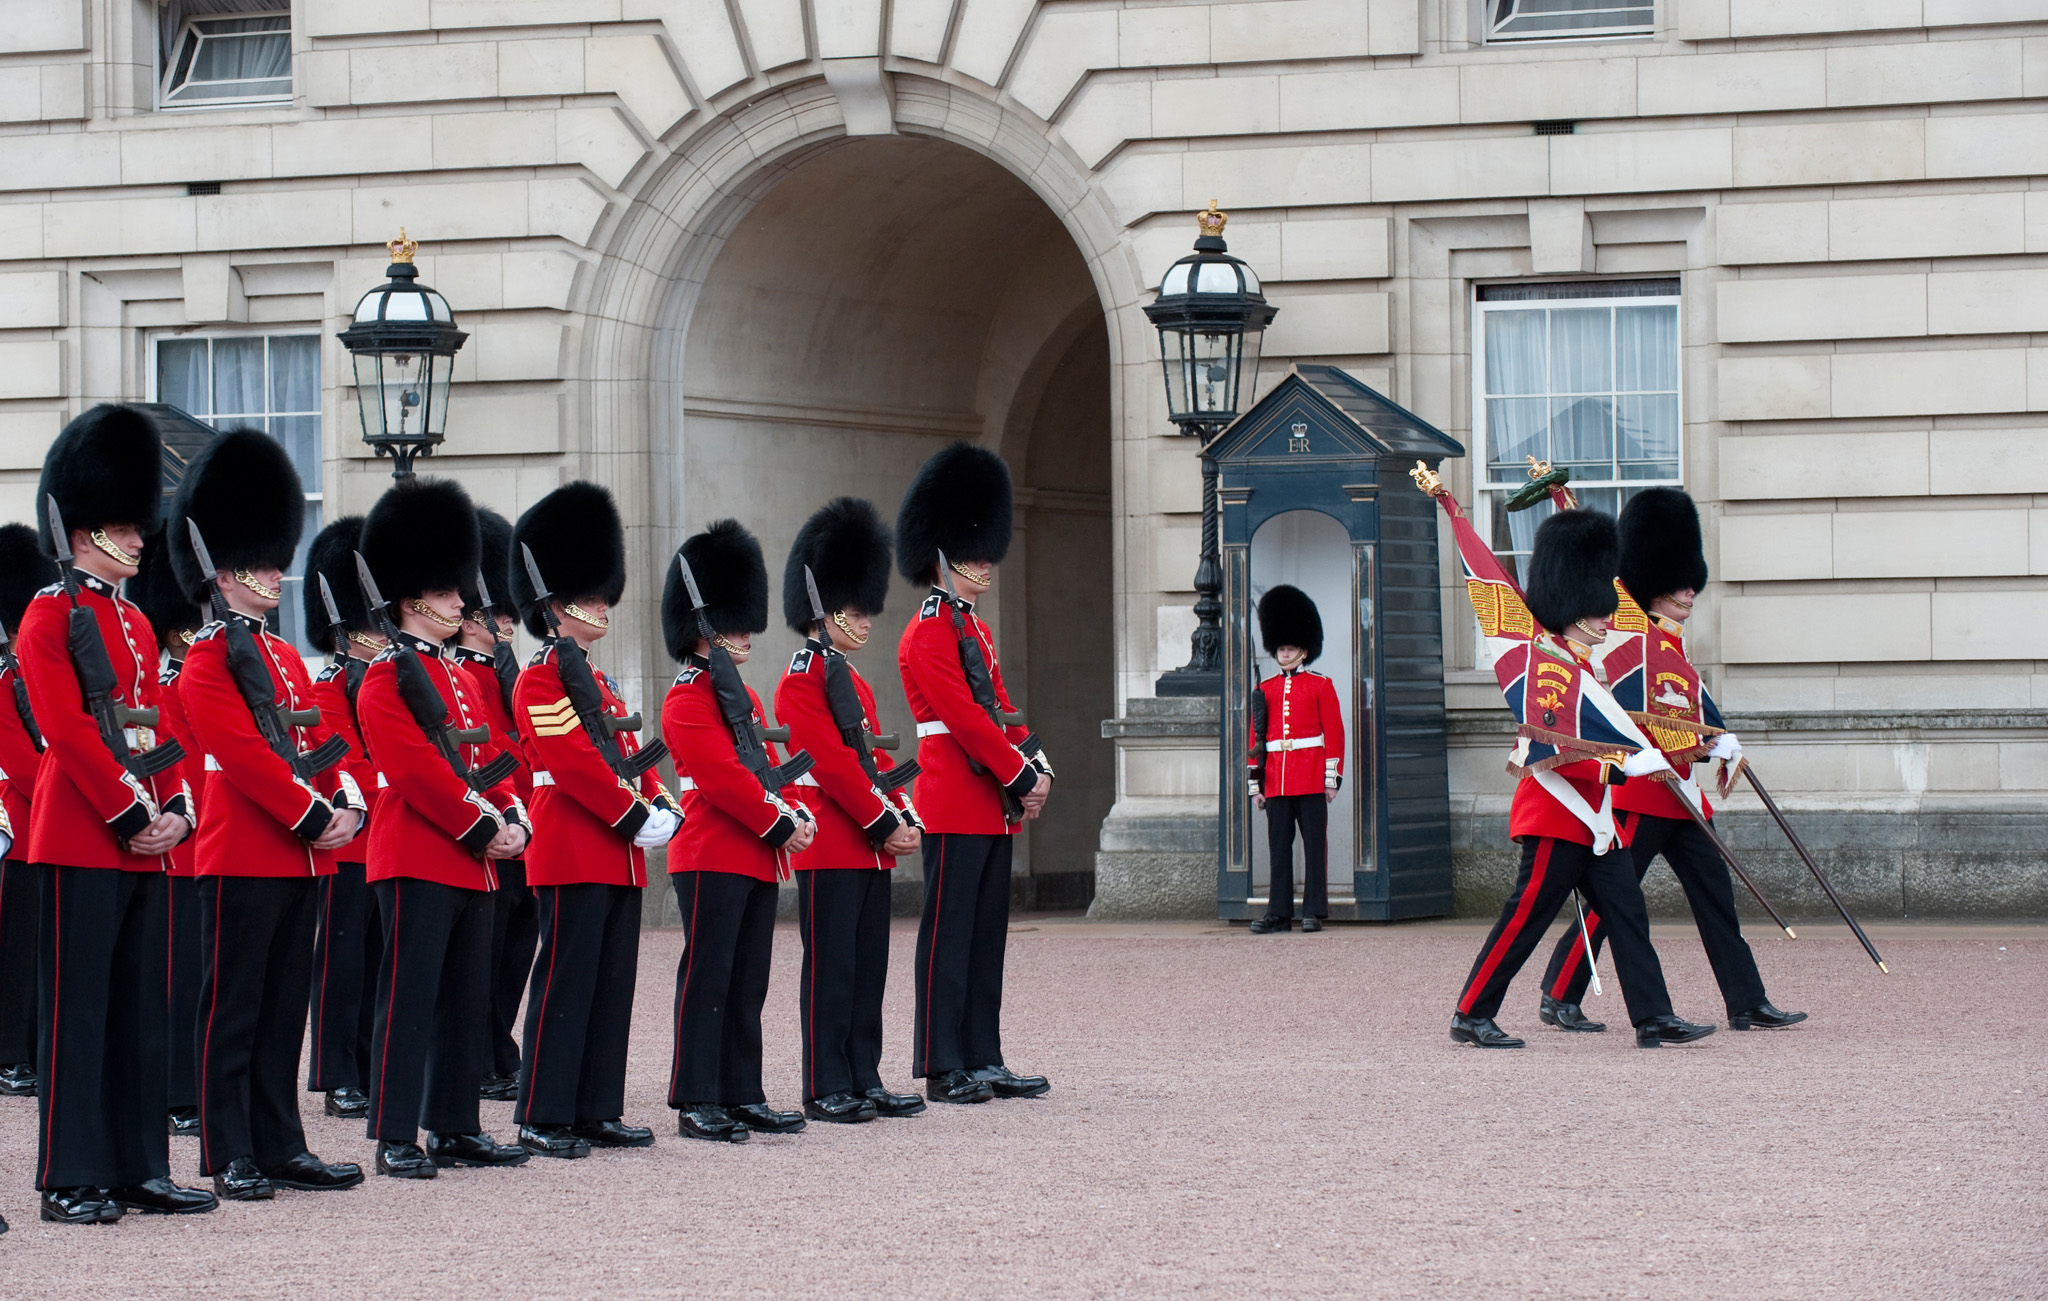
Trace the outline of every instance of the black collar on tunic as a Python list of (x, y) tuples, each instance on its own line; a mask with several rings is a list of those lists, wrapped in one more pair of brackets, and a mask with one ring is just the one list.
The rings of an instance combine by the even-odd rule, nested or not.
[(82, 568), (74, 566), (73, 574), (79, 587), (105, 597), (112, 598), (117, 594), (117, 586), (104, 580)]
[(442, 657), (446, 653), (447, 647), (440, 640), (421, 638), (399, 628), (396, 640), (410, 646), (416, 653), (432, 658)]

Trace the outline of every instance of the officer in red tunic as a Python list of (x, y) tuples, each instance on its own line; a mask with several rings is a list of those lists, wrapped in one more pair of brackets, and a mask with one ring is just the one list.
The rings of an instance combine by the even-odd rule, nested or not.
[[(515, 758), (514, 787), (529, 809), (534, 794), (528, 757), (513, 718), (513, 695), (520, 669), (510, 641), (517, 625), (517, 613), (508, 602), (512, 525), (494, 510), (478, 508), (483, 586), (474, 575), (462, 586), (465, 610), (462, 626), (450, 642), (456, 662), (467, 672), (488, 715), (491, 731), (502, 752)], [(487, 1024), (490, 1059), (480, 1094), (485, 1100), (512, 1101), (518, 1097), (520, 1048), (515, 1029), (520, 1004), (534, 960), (538, 936), (539, 910), (524, 861), (513, 859), (496, 864), (499, 884), (493, 895), (490, 1010)]]
[[(887, 1090), (880, 1077), (892, 872), (896, 858), (919, 851), (922, 834), (906, 781), (916, 770), (896, 774), (890, 754), (868, 744), (881, 729), (872, 692), (849, 658), (869, 641), (872, 617), (882, 612), (891, 576), (890, 534), (870, 502), (842, 496), (819, 510), (800, 528), (782, 576), (785, 623), (807, 638), (775, 690), (775, 715), (790, 731), (790, 748), (810, 754), (816, 763), (787, 792), (818, 823), (817, 837), (798, 863), (798, 926), (805, 947), (800, 982), (805, 1114), (813, 1120), (844, 1123), (923, 1112), (924, 1099)], [(808, 575), (827, 617), (820, 621), (812, 607)]]
[[(335, 852), (336, 872), (319, 878), (312, 963), (307, 1091), (324, 1094), (326, 1115), (361, 1120), (368, 1113), (367, 1085), (377, 972), (382, 949), (382, 930), (365, 874), (369, 835), (364, 832)], [(363, 743), (355, 715), (355, 700), (370, 663), (388, 644), (366, 607), (354, 566), (363, 524), (362, 516), (345, 516), (323, 527), (309, 550), (302, 596), (308, 643), (332, 652), (332, 660), (313, 681), (312, 698), (326, 725), (349, 744), (350, 753), (343, 763), (365, 802), (366, 818), (374, 819), (379, 796), (377, 767)], [(329, 618), (327, 599), (331, 596), (339, 622)]]
[(517, 679), (515, 713), (534, 775), (533, 840), (526, 854), (527, 878), (538, 898), (540, 946), (527, 997), (517, 1117), (521, 1144), (537, 1155), (583, 1157), (594, 1147), (645, 1147), (654, 1143), (653, 1130), (624, 1123), (626, 1074), (647, 850), (667, 844), (681, 824), (680, 815), (653, 768), (663, 750), (640, 757), (637, 715), (632, 720), (614, 680), (590, 664), (586, 652), (609, 631), (609, 613), (623, 595), (626, 578), (623, 526), (611, 494), (599, 485), (577, 480), (550, 493), (522, 514), (511, 536), (513, 562), (505, 587), (543, 647)]
[(521, 857), (528, 836), (526, 816), (488, 727), (484, 703), (443, 643), (462, 621), (461, 587), (478, 569), (480, 546), (474, 509), (465, 491), (448, 479), (405, 479), (384, 494), (365, 520), (362, 554), (395, 625), (393, 644), (370, 666), (357, 697), (358, 724), (385, 786), (371, 828), (367, 872), (385, 931), (371, 1049), (369, 1135), (377, 1141), (377, 1172), (401, 1178), (433, 1178), (440, 1167), (518, 1165), (529, 1159), (523, 1147), (499, 1144), (480, 1129), (479, 1090), (488, 1060), (489, 946), (497, 861)]
[[(1711, 806), (1693, 778), (1694, 765), (1712, 757), (1737, 762), (1742, 752), (1685, 651), (1684, 626), (1708, 575), (1697, 508), (1689, 496), (1676, 488), (1649, 488), (1630, 499), (1620, 514), (1619, 606), (1609, 635), (1595, 651), (1595, 661), (1611, 694), (1660, 748), (1683, 784), (1682, 791), (1664, 782), (1631, 782), (1614, 791), (1613, 802), (1639, 882), (1661, 853), (1686, 894), (1733, 1029), (1780, 1028), (1806, 1020), (1806, 1013), (1779, 1010), (1769, 1002), (1752, 952), (1740, 932), (1728, 865), (1679, 800), (1690, 797), (1711, 817)], [(1592, 960), (1605, 940), (1606, 923), (1597, 910), (1586, 917), (1586, 937), (1573, 927), (1557, 944), (1546, 972), (1540, 1013), (1543, 1023), (1574, 1031), (1601, 1031), (1605, 1026), (1584, 1016), (1581, 1003)]]
[[(36, 1090), (37, 923), (40, 892), (36, 865), (16, 853), (0, 863), (0, 1095), (33, 1096)], [(4, 811), (10, 825), (25, 836), (31, 820), (31, 799), (44, 746), (11, 647), (0, 652), (0, 772), (5, 772)], [(58, 581), (55, 563), (39, 549), (34, 528), (17, 523), (0, 526), (0, 622), (11, 641), (17, 637), (23, 612), (38, 590)]]
[[(202, 1212), (218, 1206), (213, 1193), (176, 1186), (168, 1176), (166, 1006), (168, 853), (196, 827), (188, 791), (148, 753), (160, 746), (157, 646), (144, 616), (118, 594), (118, 584), (137, 573), (143, 540), (159, 523), (161, 447), (147, 416), (132, 407), (101, 405), (70, 422), (46, 455), (38, 496), (44, 550), (61, 558), (60, 541), (72, 551), (77, 607), (90, 613), (113, 685), (100, 714), (84, 698), (67, 636), (74, 601), (64, 586), (44, 589), (23, 616), (18, 652), (33, 711), (48, 747), (38, 773), (25, 857), (41, 865), (39, 1108), (38, 1186), (45, 1221), (102, 1224), (130, 1208), (161, 1213)], [(50, 533), (50, 504), (63, 519), (64, 538)]]
[(1290, 930), (1293, 913), (1293, 844), (1298, 826), (1305, 860), (1301, 931), (1318, 932), (1327, 916), (1327, 806), (1334, 800), (1342, 781), (1345, 731), (1338, 697), (1332, 680), (1307, 668), (1322, 653), (1323, 629), (1315, 603), (1298, 588), (1283, 583), (1268, 590), (1256, 608), (1264, 647), (1281, 668), (1257, 687), (1261, 701), (1254, 709), (1250, 782), (1253, 799), (1267, 813), (1271, 874), (1267, 912), (1249, 927), (1255, 935)]
[(224, 1200), (268, 1200), (277, 1187), (326, 1191), (361, 1183), (359, 1165), (326, 1163), (308, 1150), (298, 1106), (298, 1073), (309, 999), (318, 880), (334, 872), (334, 853), (362, 829), (363, 799), (341, 761), (347, 749), (313, 707), (311, 679), (295, 647), (265, 629), (265, 616), (276, 608), (304, 526), (304, 492), (289, 453), (260, 429), (240, 428), (221, 433), (192, 460), (173, 500), (166, 537), (176, 579), (187, 596), (207, 598), (215, 619), (204, 627), (187, 656), (179, 687), (193, 736), (210, 774), (197, 840), (202, 968), (195, 1045), (199, 1079), (201, 1168)]
[(1021, 822), (1038, 816), (1051, 789), (1052, 769), (1030, 732), (1009, 722), (1014, 711), (998, 669), (992, 636), (972, 604), (990, 589), (1011, 537), (1012, 495), (1009, 470), (996, 454), (960, 441), (927, 460), (905, 494), (897, 520), (897, 566), (905, 578), (930, 590), (899, 641), (898, 667), (920, 740), (918, 798), (926, 830), (923, 838), (924, 898), (915, 958), (916, 1008), (913, 1030), (913, 1074), (926, 1079), (932, 1101), (963, 1103), (1045, 1094), (1051, 1086), (1043, 1076), (1015, 1076), (1004, 1063), (1000, 1031), (1003, 967), (1009, 917), (1012, 838)]
[[(770, 1108), (763, 1092), (761, 1011), (767, 994), (779, 878), (787, 874), (790, 857), (810, 847), (817, 824), (779, 794), (785, 783), (774, 746), (760, 737), (766, 722), (758, 698), (736, 675), (767, 622), (767, 575), (759, 542), (734, 520), (720, 520), (685, 542), (678, 553), (689, 565), (705, 604), (695, 605), (678, 565), (670, 565), (662, 600), (663, 631), (670, 654), (684, 666), (664, 700), (662, 730), (678, 771), (684, 824), (669, 848), (668, 867), (685, 931), (685, 949), (678, 968), (670, 1097), (682, 1136), (717, 1141), (744, 1141), (749, 1131), (790, 1134), (805, 1127), (801, 1113)], [(707, 639), (699, 623), (700, 613), (712, 633)]]

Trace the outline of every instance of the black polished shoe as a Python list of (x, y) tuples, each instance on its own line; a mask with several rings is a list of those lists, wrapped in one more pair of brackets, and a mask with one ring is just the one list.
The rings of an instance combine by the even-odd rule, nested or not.
[(1806, 1020), (1809, 1015), (1803, 1012), (1788, 1012), (1778, 1009), (1767, 1000), (1744, 1014), (1730, 1016), (1729, 1023), (1731, 1030), (1740, 1031), (1783, 1028)]
[(193, 1107), (171, 1108), (168, 1119), (169, 1132), (173, 1135), (196, 1136), (200, 1131), (200, 1119), (197, 1109)]
[(408, 1142), (380, 1141), (377, 1148), (374, 1167), (377, 1174), (406, 1179), (433, 1179), (439, 1174), (436, 1166), (417, 1143)]
[(754, 1132), (777, 1134), (793, 1133), (803, 1130), (807, 1124), (802, 1113), (791, 1111), (778, 1111), (763, 1102), (726, 1107), (726, 1111), (735, 1120)]
[(899, 1118), (914, 1116), (928, 1109), (925, 1100), (913, 1094), (894, 1093), (883, 1087), (877, 1087), (866, 1090), (864, 1096), (875, 1108), (878, 1116)]
[(171, 1215), (205, 1213), (217, 1209), (219, 1202), (213, 1193), (200, 1189), (180, 1187), (167, 1177), (158, 1177), (139, 1184), (107, 1190), (107, 1197), (122, 1207), (147, 1213)]
[(996, 1098), (1032, 1098), (1044, 1095), (1050, 1090), (1049, 1080), (1042, 1076), (1018, 1076), (1011, 1072), (1006, 1066), (985, 1066), (969, 1073), (973, 1078), (989, 1085)]
[(274, 1196), (274, 1184), (258, 1169), (252, 1157), (243, 1156), (236, 1158), (212, 1176), (215, 1193), (222, 1201), (246, 1201), (269, 1200)]
[(960, 1104), (982, 1103), (994, 1099), (994, 1090), (986, 1082), (975, 1079), (971, 1073), (964, 1070), (953, 1070), (930, 1076), (927, 1081), (926, 1094), (929, 1101)]
[(45, 1222), (69, 1224), (93, 1224), (112, 1223), (121, 1219), (125, 1212), (123, 1207), (108, 1197), (102, 1190), (90, 1186), (46, 1190), (41, 1197), (40, 1219)]
[(535, 1155), (564, 1159), (581, 1159), (590, 1155), (591, 1147), (587, 1141), (573, 1134), (565, 1126), (521, 1126), (518, 1131), (518, 1142), (524, 1150)]
[(365, 1091), (356, 1086), (342, 1086), (326, 1092), (325, 1111), (328, 1116), (345, 1119), (360, 1119), (366, 1117), (369, 1107), (369, 1101)]
[(485, 1101), (512, 1102), (518, 1100), (518, 1081), (516, 1076), (489, 1074), (483, 1078), (479, 1091), (479, 1099)]
[(722, 1108), (712, 1103), (686, 1103), (678, 1109), (678, 1133), (684, 1137), (723, 1142), (746, 1142), (749, 1137), (748, 1131)]
[(425, 1151), (437, 1167), (459, 1166), (488, 1167), (521, 1165), (529, 1161), (530, 1153), (522, 1146), (498, 1144), (488, 1133), (456, 1134), (441, 1134), (430, 1132), (425, 1135)]
[(36, 1095), (38, 1079), (33, 1063), (10, 1063), (0, 1066), (0, 1095), (26, 1097)]
[(1251, 923), (1249, 930), (1250, 934), (1261, 935), (1286, 932), (1292, 929), (1292, 917), (1283, 918), (1269, 915), (1258, 918)]
[(610, 1120), (580, 1122), (570, 1127), (571, 1134), (585, 1141), (593, 1148), (632, 1148), (653, 1146), (655, 1142), (653, 1129), (625, 1124), (620, 1120), (615, 1118)]
[(6, 1233), (9, 1228), (4, 1216), (0, 1216), (0, 1234)]
[(1579, 1004), (1559, 1001), (1545, 994), (1541, 1000), (1539, 1016), (1543, 1024), (1574, 1032), (1605, 1032), (1606, 1024), (1589, 1019)]
[(275, 1186), (304, 1191), (330, 1191), (354, 1187), (364, 1182), (363, 1169), (356, 1163), (328, 1163), (310, 1152), (302, 1152), (276, 1168), (263, 1172)]
[(1321, 932), (1324, 928), (1323, 919), (1311, 916), (1304, 916), (1300, 923), (1300, 929), (1303, 934)]
[(1455, 1014), (1449, 1034), (1454, 1042), (1471, 1044), (1484, 1048), (1518, 1049), (1525, 1046), (1525, 1042), (1503, 1032), (1491, 1018)]
[(1716, 1027), (1688, 1022), (1673, 1015), (1659, 1015), (1636, 1025), (1637, 1047), (1642, 1048), (1655, 1048), (1667, 1043), (1688, 1043), (1713, 1034)]
[(878, 1114), (876, 1107), (867, 1098), (848, 1091), (842, 1091), (822, 1098), (806, 1101), (803, 1105), (803, 1114), (807, 1119), (828, 1123), (848, 1124), (861, 1123), (875, 1119)]

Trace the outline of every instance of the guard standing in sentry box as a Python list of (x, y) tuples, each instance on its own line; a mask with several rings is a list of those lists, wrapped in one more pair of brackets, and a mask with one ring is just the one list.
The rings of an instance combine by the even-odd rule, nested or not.
[(1283, 932), (1292, 926), (1294, 839), (1298, 827), (1305, 859), (1301, 928), (1304, 933), (1320, 931), (1328, 915), (1327, 806), (1335, 799), (1342, 782), (1345, 728), (1334, 682), (1307, 668), (1323, 651), (1323, 628), (1315, 602), (1298, 588), (1281, 583), (1262, 596), (1257, 609), (1264, 648), (1281, 670), (1259, 684), (1252, 701), (1250, 792), (1268, 818), (1270, 869), (1269, 899), (1265, 915), (1251, 923), (1251, 934)]
[[(34, 528), (14, 522), (0, 527), (0, 630), (7, 640), (0, 644), (0, 771), (8, 775), (0, 790), (8, 823), (24, 837), (31, 820), (33, 791), (44, 746), (11, 645), (28, 604), (39, 590), (58, 581), (55, 563), (39, 549)], [(31, 1096), (36, 1092), (37, 974), (39, 883), (36, 865), (12, 851), (0, 865), (0, 1095)]]
[(923, 839), (924, 895), (914, 969), (917, 996), (913, 1034), (913, 1074), (926, 1079), (928, 1099), (951, 1103), (976, 1103), (999, 1097), (1036, 1097), (1050, 1090), (1046, 1077), (1014, 1075), (1003, 1061), (1000, 1021), (1014, 835), (1022, 822), (1040, 816), (1054, 776), (1036, 736), (1021, 725), (1000, 675), (992, 635), (973, 604), (991, 589), (1011, 539), (1013, 501), (1010, 474), (1002, 459), (986, 450), (958, 441), (927, 460), (906, 492), (897, 519), (897, 565), (904, 578), (931, 589), (899, 640), (898, 665), (920, 742), (918, 797), (926, 831)]
[(889, 1091), (880, 1079), (892, 872), (897, 857), (917, 852), (922, 835), (907, 783), (918, 774), (915, 760), (897, 766), (887, 753), (899, 740), (881, 735), (872, 691), (849, 660), (869, 639), (872, 617), (882, 612), (890, 582), (890, 535), (870, 502), (843, 496), (822, 507), (801, 527), (784, 566), (784, 622), (807, 638), (776, 688), (774, 712), (791, 733), (791, 745), (811, 755), (816, 765), (788, 790), (791, 798), (810, 810), (820, 830), (797, 867), (798, 923), (804, 946), (800, 993), (805, 1111), (808, 1118), (837, 1124), (913, 1115), (926, 1110), (923, 1098)]
[(615, 681), (590, 663), (587, 651), (608, 633), (610, 614), (626, 584), (624, 533), (616, 505), (604, 487), (578, 480), (553, 491), (523, 513), (511, 535), (510, 599), (543, 647), (517, 679), (514, 714), (532, 767), (534, 838), (525, 860), (527, 879), (538, 899), (539, 951), (527, 994), (517, 1118), (521, 1145), (542, 1156), (577, 1158), (595, 1148), (652, 1146), (654, 1131), (622, 1121), (647, 850), (666, 844), (680, 827), (680, 815), (654, 770), (667, 751), (661, 740), (639, 745), (640, 716), (628, 712)]

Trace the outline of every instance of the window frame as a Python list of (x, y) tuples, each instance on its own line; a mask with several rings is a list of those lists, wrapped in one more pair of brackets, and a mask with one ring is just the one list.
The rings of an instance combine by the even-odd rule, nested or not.
[[(240, 108), (291, 105), (296, 95), (296, 58), (290, 59), (286, 80), (291, 83), (283, 94), (219, 97), (181, 102), (171, 101), (171, 80), (176, 70), (178, 53), (200, 25), (219, 21), (255, 18), (284, 18), (288, 50), (293, 31), (291, 24), (291, 8), (287, 7), (228, 11), (186, 16), (168, 47), (158, 50), (159, 66), (155, 95), (157, 111), (170, 112), (202, 111), (220, 108)], [(197, 39), (235, 39), (232, 35), (224, 37), (201, 36)]]
[(1578, 29), (1520, 34), (1503, 34), (1497, 31), (1495, 13), (1502, 0), (1476, 0), (1481, 45), (1512, 46), (1653, 39), (1656, 32), (1656, 0), (1642, 0), (1639, 5), (1626, 0), (1605, 0), (1608, 5), (1651, 8), (1651, 19), (1647, 24)]

